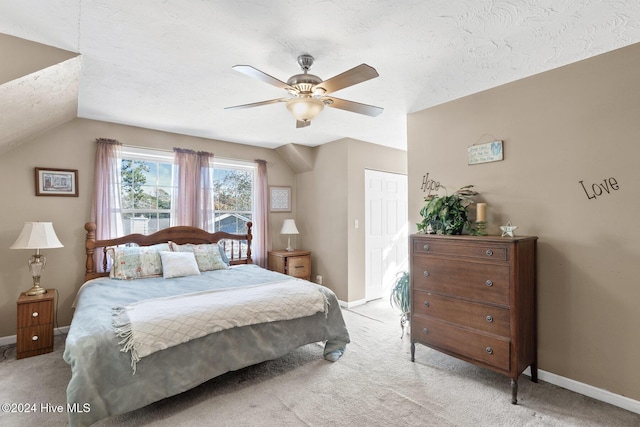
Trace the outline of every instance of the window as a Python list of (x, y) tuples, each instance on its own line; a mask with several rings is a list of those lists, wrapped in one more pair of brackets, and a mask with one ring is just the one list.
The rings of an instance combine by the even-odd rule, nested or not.
[[(172, 200), (177, 190), (172, 180), (173, 156), (172, 152), (128, 147), (122, 146), (121, 178), (122, 212), (124, 230), (126, 234), (132, 233), (149, 234), (170, 226), (172, 214)], [(232, 233), (241, 233), (246, 231), (246, 223), (252, 221), (254, 201), (255, 163), (214, 158), (213, 171), (214, 230)]]

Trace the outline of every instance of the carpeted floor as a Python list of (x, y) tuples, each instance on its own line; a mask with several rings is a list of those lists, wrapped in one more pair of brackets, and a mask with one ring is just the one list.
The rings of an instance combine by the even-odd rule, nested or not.
[[(402, 340), (398, 316), (384, 300), (344, 311), (352, 342), (343, 357), (333, 364), (322, 359), (322, 347), (317, 344), (307, 345), (282, 358), (223, 375), (192, 390), (133, 412), (101, 421), (98, 426), (186, 426), (197, 425), (236, 426), (570, 426), (640, 426), (640, 415), (597, 401), (544, 382), (532, 383), (523, 375), (519, 382), (519, 405), (510, 404), (510, 379), (421, 346), (417, 346), (415, 363), (410, 362), (410, 343), (407, 334)], [(57, 337), (54, 353), (15, 361), (15, 347), (4, 348), (5, 359), (0, 362), (0, 403), (35, 403), (36, 413), (0, 412), (0, 426), (61, 426), (66, 424), (66, 413), (43, 412), (42, 405), (65, 405), (65, 389), (71, 373), (62, 358), (64, 339)]]

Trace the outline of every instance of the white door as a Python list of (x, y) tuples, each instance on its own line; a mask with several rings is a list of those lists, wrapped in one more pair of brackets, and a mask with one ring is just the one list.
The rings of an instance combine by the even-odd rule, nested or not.
[(365, 299), (368, 301), (388, 296), (398, 273), (408, 269), (408, 215), (407, 211), (408, 199), (407, 176), (398, 174), (369, 170), (365, 170), (365, 252), (366, 256), (365, 291)]

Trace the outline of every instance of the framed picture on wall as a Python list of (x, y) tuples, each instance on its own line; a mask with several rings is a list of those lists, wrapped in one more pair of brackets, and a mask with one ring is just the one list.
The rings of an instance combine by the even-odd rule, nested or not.
[(36, 196), (61, 196), (78, 197), (78, 170), (68, 169), (44, 168), (35, 167), (35, 186)]
[(292, 209), (291, 204), (291, 187), (287, 186), (269, 186), (270, 194), (270, 212), (291, 212)]

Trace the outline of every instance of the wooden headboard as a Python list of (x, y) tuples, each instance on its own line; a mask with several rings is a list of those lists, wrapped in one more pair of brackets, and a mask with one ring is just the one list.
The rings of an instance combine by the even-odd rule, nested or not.
[[(242, 235), (223, 232), (210, 233), (196, 227), (182, 226), (169, 227), (149, 235), (133, 234), (107, 240), (95, 240), (96, 223), (91, 222), (85, 223), (86, 237), (85, 241), (86, 261), (85, 281), (95, 278), (108, 276), (106, 251), (108, 247), (130, 244), (135, 244), (139, 246), (147, 246), (172, 241), (178, 244), (184, 244), (188, 243), (197, 244), (217, 243), (221, 241), (228, 253), (231, 265), (252, 264), (251, 251), (252, 233), (251, 235), (252, 222), (247, 222), (247, 233)], [(102, 248), (103, 260), (101, 268), (97, 270), (94, 255), (97, 248)], [(246, 243), (246, 254), (242, 254), (242, 243)]]

